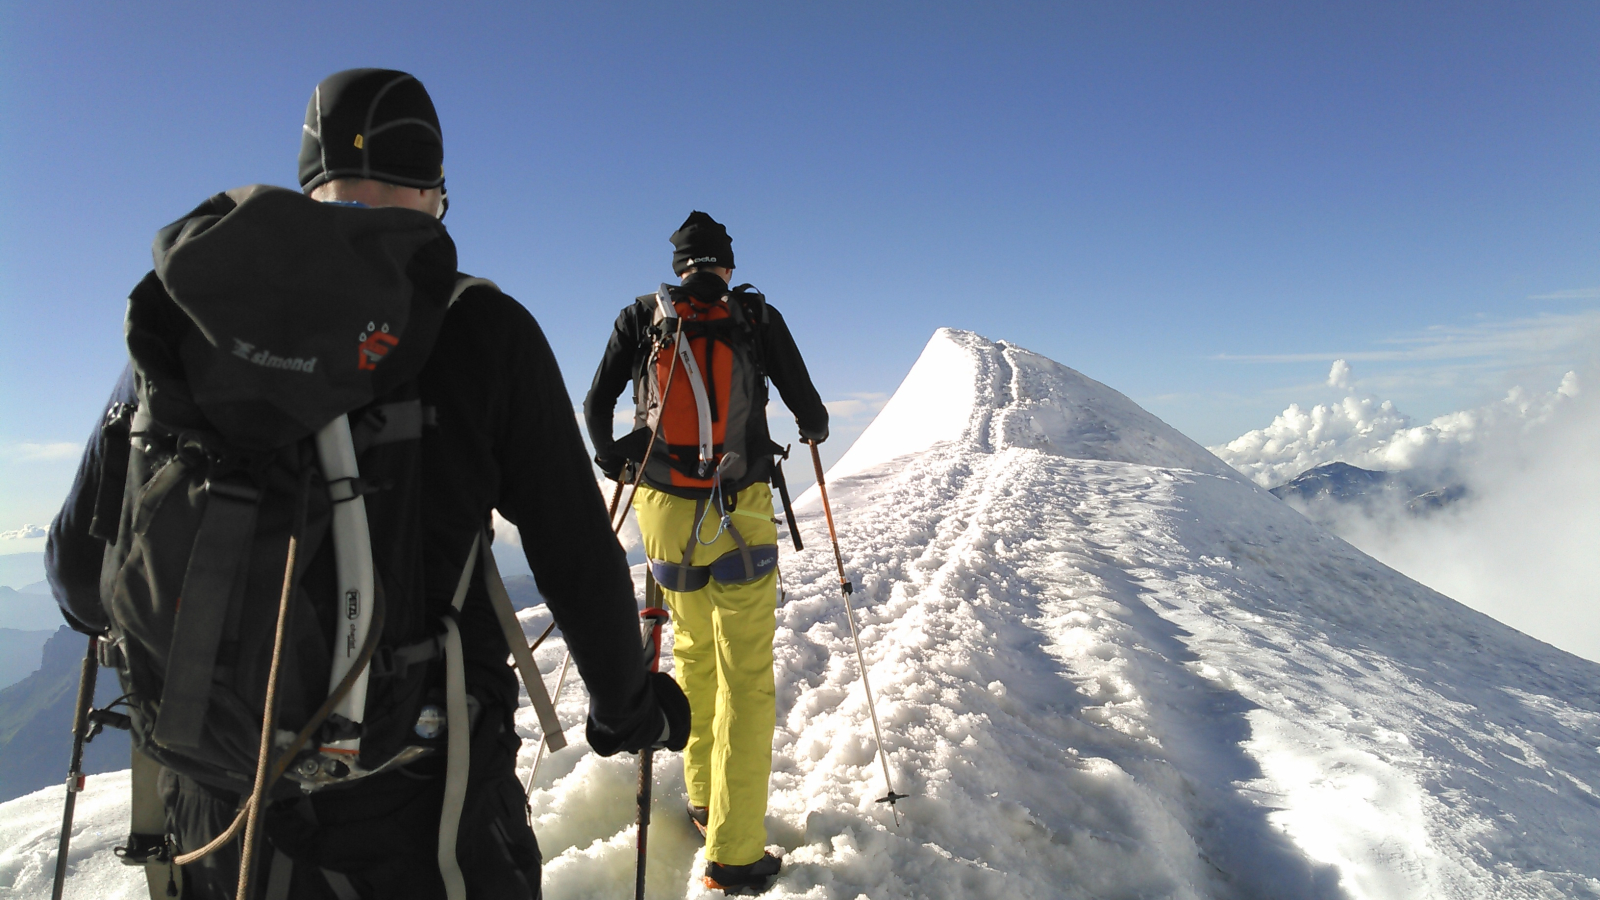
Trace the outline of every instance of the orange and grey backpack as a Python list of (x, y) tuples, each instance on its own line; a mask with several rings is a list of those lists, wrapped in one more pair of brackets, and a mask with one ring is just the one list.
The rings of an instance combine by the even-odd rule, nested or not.
[(749, 470), (746, 445), (754, 416), (764, 416), (767, 396), (759, 330), (768, 322), (765, 297), (747, 284), (732, 289), (715, 302), (705, 302), (679, 287), (663, 284), (655, 294), (640, 296), (636, 301), (653, 310), (649, 335), (653, 351), (643, 354), (635, 373), (636, 393), (635, 429), (658, 432), (654, 448), (644, 466), (644, 480), (652, 486), (680, 496), (710, 497), (719, 486), (737, 491)]

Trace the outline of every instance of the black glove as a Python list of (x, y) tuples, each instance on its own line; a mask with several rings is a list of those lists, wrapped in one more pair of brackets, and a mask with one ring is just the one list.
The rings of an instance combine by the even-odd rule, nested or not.
[(606, 456), (596, 455), (595, 462), (605, 477), (614, 482), (622, 480), (623, 472), (627, 466), (628, 460), (620, 456)]
[(797, 422), (797, 429), (800, 436), (805, 443), (812, 444), (819, 444), (827, 440), (829, 433), (826, 424), (818, 432), (801, 427), (799, 427)]
[(670, 675), (657, 672), (648, 675), (657, 706), (650, 715), (646, 715), (630, 733), (623, 735), (600, 730), (592, 717), (587, 724), (586, 735), (590, 747), (600, 756), (608, 757), (620, 752), (636, 752), (648, 748), (681, 751), (687, 742), (691, 725), (690, 705), (681, 689)]
[(692, 724), (692, 714), (689, 701), (673, 677), (665, 673), (655, 672), (650, 675), (658, 706), (665, 720), (666, 728), (651, 749), (665, 749), (675, 752), (682, 751), (687, 743)]

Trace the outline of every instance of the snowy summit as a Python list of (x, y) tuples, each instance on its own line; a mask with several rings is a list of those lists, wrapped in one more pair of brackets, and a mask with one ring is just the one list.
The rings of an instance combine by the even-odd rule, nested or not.
[[(771, 898), (1393, 898), (1600, 897), (1600, 666), (1538, 642), (1396, 573), (1330, 535), (1120, 394), (1040, 355), (963, 332), (940, 330), (880, 416), (828, 475), (895, 788), (907, 794), (898, 828), (875, 799), (885, 792), (815, 488), (798, 501), (805, 552), (785, 555), (777, 638), (778, 720), (768, 835), (786, 856)], [(632, 759), (599, 760), (578, 744), (548, 758), (530, 796), (550, 899), (625, 896), (632, 879)], [(68, 896), (140, 897), (143, 888), (109, 854), (126, 829), (126, 777), (99, 776), (81, 801)], [(0, 807), (0, 883), (18, 898), (47, 897), (62, 791), (55, 786)], [(660, 763), (651, 845), (650, 897), (704, 897), (676, 759)], [(564, 720), (581, 722), (585, 699), (570, 683), (559, 699)], [(553, 640), (538, 655), (550, 682), (563, 652)], [(529, 711), (522, 764), (531, 765), (538, 737)], [(531, 631), (544, 612), (523, 613)]]

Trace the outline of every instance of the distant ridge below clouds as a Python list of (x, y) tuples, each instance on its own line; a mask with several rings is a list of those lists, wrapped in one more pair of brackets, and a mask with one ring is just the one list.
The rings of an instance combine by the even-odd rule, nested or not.
[(1379, 560), (1448, 595), (1540, 639), (1600, 661), (1600, 605), (1595, 602), (1600, 576), (1600, 515), (1600, 393), (1580, 389), (1580, 375), (1569, 371), (1551, 392), (1513, 388), (1499, 401), (1444, 415), (1418, 426), (1390, 401), (1358, 391), (1349, 365), (1343, 359), (1333, 362), (1327, 384), (1348, 393), (1341, 401), (1305, 407), (1293, 403), (1270, 424), (1211, 450), (1313, 520)]
[(1392, 473), (1364, 469), (1341, 462), (1317, 466), (1284, 484), (1272, 488), (1270, 492), (1321, 524), (1335, 528), (1338, 513), (1348, 512), (1352, 505), (1370, 516), (1388, 512), (1387, 507), (1415, 516), (1429, 515), (1468, 496), (1465, 486), (1458, 483), (1441, 483), (1405, 472)]
[(54, 634), (54, 630), (22, 630), (0, 627), (0, 691), (26, 677), (39, 668), (42, 646)]
[[(1513, 387), (1501, 401), (1437, 417), (1427, 424), (1417, 425), (1391, 401), (1356, 392), (1333, 404), (1317, 404), (1308, 409), (1293, 403), (1264, 428), (1251, 431), (1227, 443), (1209, 449), (1264, 488), (1279, 485), (1316, 467), (1337, 461), (1377, 471), (1423, 470), (1441, 474), (1461, 466), (1500, 436), (1524, 433), (1558, 417), (1580, 390), (1577, 372), (1567, 372), (1554, 391), (1540, 394)], [(1351, 369), (1345, 359), (1334, 360), (1329, 375), (1330, 386), (1351, 389)]]
[(0, 585), (21, 589), (45, 580), (44, 553), (37, 552), (0, 553)]
[(5, 586), (0, 586), (0, 628), (8, 628), (26, 631), (48, 629), (52, 630), (64, 624), (65, 618), (50, 594), (24, 593)]
[[(52, 785), (60, 785), (66, 773), (72, 742), (72, 727), (76, 697), (87, 638), (63, 626), (52, 633), (33, 657), (33, 673), (0, 691), (0, 800), (7, 800)], [(127, 732), (107, 728), (85, 747), (83, 771), (90, 774), (114, 771), (128, 766), (130, 744)], [(95, 694), (95, 707), (104, 708), (122, 692), (117, 676), (111, 669), (99, 669)]]

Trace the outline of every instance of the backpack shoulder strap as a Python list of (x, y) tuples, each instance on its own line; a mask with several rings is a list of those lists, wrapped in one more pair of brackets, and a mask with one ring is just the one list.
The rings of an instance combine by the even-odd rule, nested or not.
[(748, 282), (737, 286), (730, 291), (730, 298), (736, 298), (742, 306), (747, 318), (754, 324), (764, 327), (769, 324), (770, 318), (764, 294)]
[(766, 378), (766, 367), (763, 349), (763, 337), (770, 320), (764, 295), (750, 284), (746, 283), (733, 288), (727, 296), (730, 312), (745, 332), (758, 369), (762, 378)]
[(545, 737), (545, 745), (553, 751), (562, 749), (567, 743), (553, 704), (531, 652), (500, 574), (492, 550), (492, 535), (487, 532), (481, 534), (476, 546), (481, 554), (486, 587), (499, 624), (506, 639), (517, 671), (520, 675)]
[(480, 286), (486, 286), (498, 292), (500, 290), (495, 283), (487, 279), (458, 273), (454, 287), (448, 301), (448, 306), (453, 306), (460, 298), (464, 292), (473, 287)]

